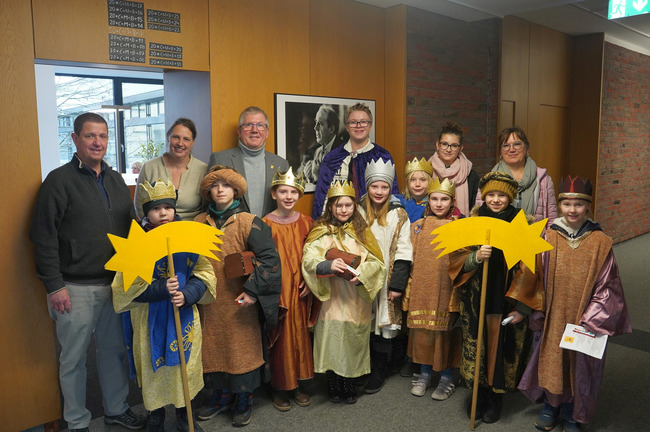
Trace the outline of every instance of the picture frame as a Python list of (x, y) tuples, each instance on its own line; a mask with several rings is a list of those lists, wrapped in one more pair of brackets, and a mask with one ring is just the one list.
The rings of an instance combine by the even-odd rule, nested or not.
[[(344, 123), (345, 114), (348, 108), (358, 103), (362, 103), (368, 106), (373, 116), (373, 124), (370, 131), (370, 141), (375, 142), (375, 100), (275, 93), (275, 132), (276, 154), (287, 159), (295, 174), (302, 173), (306, 180), (305, 193), (313, 193), (317, 184), (318, 162), (318, 155), (323, 156), (332, 149), (346, 143), (349, 138)], [(328, 120), (338, 123), (335, 134), (333, 128), (327, 124)], [(321, 120), (316, 128), (317, 116)], [(326, 148), (318, 150), (324, 143)]]

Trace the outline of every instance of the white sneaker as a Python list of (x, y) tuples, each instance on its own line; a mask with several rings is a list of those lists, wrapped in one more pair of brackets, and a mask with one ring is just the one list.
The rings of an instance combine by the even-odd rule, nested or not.
[(431, 374), (413, 374), (411, 393), (416, 396), (420, 397), (425, 395), (426, 391), (431, 385)]
[(455, 389), (455, 385), (449, 380), (441, 379), (437, 387), (431, 395), (432, 399), (440, 401), (448, 399), (453, 393)]

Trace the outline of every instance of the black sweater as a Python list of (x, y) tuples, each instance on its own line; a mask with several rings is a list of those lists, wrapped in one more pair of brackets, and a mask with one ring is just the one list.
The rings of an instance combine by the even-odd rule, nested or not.
[(104, 188), (108, 197), (108, 204), (99, 186), (95, 176), (75, 155), (69, 163), (51, 172), (40, 187), (30, 230), (30, 238), (34, 244), (34, 251), (37, 274), (49, 294), (64, 287), (64, 281), (91, 284), (106, 284), (112, 281), (115, 272), (105, 270), (104, 265), (115, 253), (106, 233), (126, 237), (134, 214), (130, 193), (121, 175), (102, 162)]

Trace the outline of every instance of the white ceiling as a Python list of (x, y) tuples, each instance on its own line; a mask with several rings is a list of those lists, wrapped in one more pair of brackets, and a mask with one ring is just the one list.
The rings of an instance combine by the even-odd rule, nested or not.
[(613, 43), (650, 56), (650, 14), (639, 15), (613, 20), (607, 20), (609, 0), (603, 0), (358, 0), (358, 1), (380, 7), (387, 7), (403, 4), (457, 19), (469, 22), (497, 17), (501, 18), (507, 15), (513, 15), (570, 35), (582, 35), (594, 33), (605, 33), (606, 40)]

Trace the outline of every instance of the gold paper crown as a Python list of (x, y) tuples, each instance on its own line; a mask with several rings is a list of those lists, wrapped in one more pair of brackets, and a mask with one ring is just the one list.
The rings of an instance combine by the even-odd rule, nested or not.
[(411, 173), (417, 171), (423, 171), (427, 173), (431, 176), (433, 176), (433, 169), (432, 164), (423, 158), (422, 157), (419, 161), (416, 156), (412, 161), (406, 163), (405, 170), (405, 177)]
[(294, 174), (290, 166), (287, 172), (281, 173), (279, 169), (275, 174), (272, 180), (271, 187), (282, 185), (286, 185), (291, 186), (299, 190), (301, 197), (304, 193), (305, 185), (304, 177), (302, 173), (297, 176)]
[(452, 199), (455, 198), (455, 183), (446, 178), (441, 182), (438, 177), (435, 177), (434, 180), (429, 183), (429, 186), (427, 191), (427, 195), (432, 194), (430, 193), (436, 192), (443, 193), (449, 195)]
[(153, 186), (147, 181), (139, 185), (141, 186), (138, 190), (139, 197), (142, 203), (145, 204), (149, 202), (165, 199), (169, 199), (176, 200), (176, 191), (171, 180), (166, 183), (164, 183), (162, 179), (158, 179)]
[(346, 181), (345, 182), (333, 181), (328, 191), (327, 195), (327, 199), (334, 197), (344, 196), (348, 196), (356, 200), (356, 195), (354, 187), (352, 182)]

